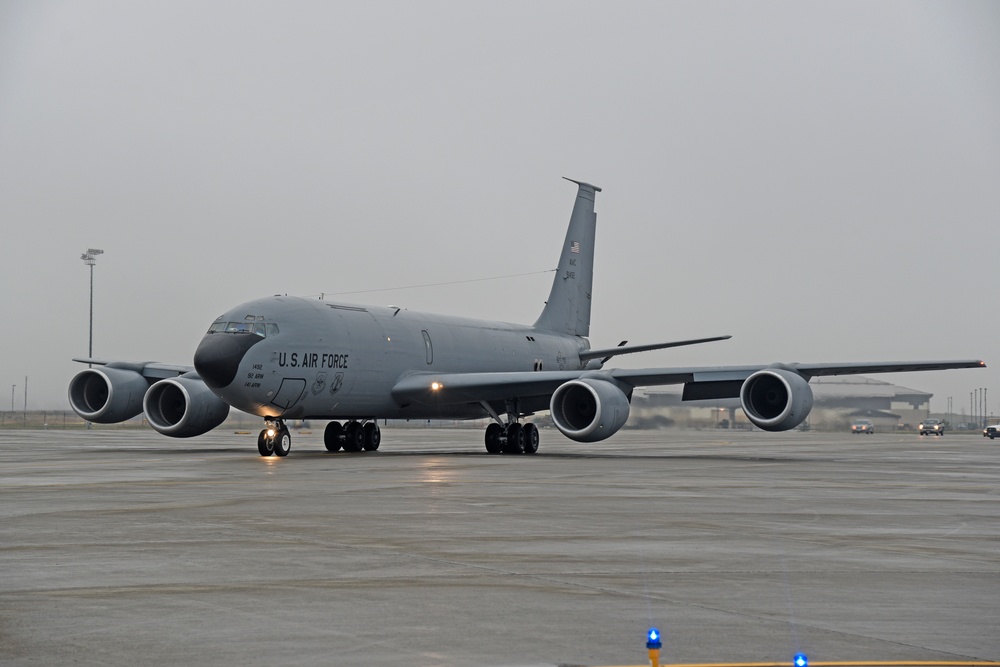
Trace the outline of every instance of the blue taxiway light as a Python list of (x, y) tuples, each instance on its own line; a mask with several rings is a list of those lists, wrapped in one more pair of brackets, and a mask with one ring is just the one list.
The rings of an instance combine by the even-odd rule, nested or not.
[(806, 654), (801, 653), (794, 656), (793, 662), (793, 667), (808, 667), (808, 658)]
[(662, 648), (659, 629), (651, 628), (647, 634), (647, 649), (658, 649)]

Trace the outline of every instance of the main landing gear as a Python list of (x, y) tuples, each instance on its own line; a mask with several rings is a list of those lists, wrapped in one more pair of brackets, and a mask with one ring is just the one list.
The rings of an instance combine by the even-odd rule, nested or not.
[(487, 452), (491, 454), (536, 454), (539, 444), (539, 433), (537, 427), (531, 423), (522, 424), (518, 422), (520, 413), (516, 399), (506, 401), (506, 412), (508, 419), (506, 423), (502, 421), (493, 406), (484, 401), (480, 404), (494, 420), (487, 428), (485, 434), (485, 443)]
[(258, 450), (261, 456), (267, 457), (273, 455), (281, 457), (287, 456), (290, 450), (290, 434), (282, 419), (276, 419), (274, 420), (265, 420), (265, 428), (258, 434)]
[(324, 443), (327, 450), (333, 452), (339, 451), (342, 447), (347, 452), (372, 451), (379, 449), (381, 438), (379, 426), (373, 421), (362, 422), (350, 421), (343, 425), (338, 422), (330, 422), (327, 426), (324, 433)]
[(485, 435), (485, 443), (488, 454), (536, 454), (539, 444), (539, 433), (537, 427), (531, 423), (522, 424), (514, 422), (504, 425), (495, 421), (487, 427)]

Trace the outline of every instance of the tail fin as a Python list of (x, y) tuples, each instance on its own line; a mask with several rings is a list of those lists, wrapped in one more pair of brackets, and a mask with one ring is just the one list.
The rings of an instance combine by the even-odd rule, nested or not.
[(596, 235), (596, 214), (594, 210), (596, 192), (600, 192), (602, 188), (566, 178), (579, 186), (557, 270), (546, 304), (534, 327), (581, 336), (589, 336), (593, 274), (594, 247)]

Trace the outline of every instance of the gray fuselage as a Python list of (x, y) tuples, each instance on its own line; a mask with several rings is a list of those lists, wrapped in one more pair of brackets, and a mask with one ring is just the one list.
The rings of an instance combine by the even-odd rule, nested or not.
[[(203, 345), (218, 336), (238, 336), (245, 351), (235, 367), (235, 375), (226, 386), (211, 386), (214, 393), (237, 409), (263, 417), (335, 419), (397, 418), (411, 419), (484, 417), (488, 414), (483, 406), (475, 403), (440, 411), (432, 405), (401, 405), (392, 398), (391, 389), (401, 378), (417, 373), (451, 373), (581, 369), (580, 352), (590, 348), (586, 338), (521, 325), (423, 313), (390, 307), (348, 305), (315, 299), (275, 296), (244, 303), (219, 317), (203, 341)], [(521, 406), (528, 412), (547, 408), (547, 404)]]

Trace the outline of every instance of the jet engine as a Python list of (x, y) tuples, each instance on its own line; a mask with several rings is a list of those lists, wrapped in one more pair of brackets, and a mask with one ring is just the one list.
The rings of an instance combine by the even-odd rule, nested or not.
[(785, 431), (796, 427), (806, 419), (813, 405), (813, 395), (807, 380), (797, 373), (782, 368), (772, 367), (755, 372), (746, 379), (742, 385), (740, 395), (742, 409), (753, 424), (766, 431)]
[(595, 378), (583, 377), (561, 384), (552, 395), (550, 405), (552, 419), (557, 428), (570, 439), (581, 442), (594, 442), (606, 439), (619, 430), (627, 421), (630, 410), (629, 398), (614, 382)]
[(68, 393), (69, 401), (72, 408), (82, 419), (97, 423), (118, 423), (139, 415), (143, 408), (143, 397), (149, 387), (149, 381), (136, 370), (108, 365), (101, 367), (88, 368), (75, 375), (70, 382)]
[(143, 410), (151, 426), (161, 434), (173, 437), (191, 437), (201, 435), (220, 425), (228, 415), (230, 406), (215, 395), (196, 373), (189, 373), (178, 377), (160, 380), (150, 387), (143, 400)]

